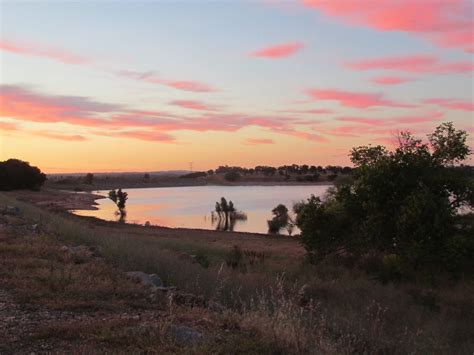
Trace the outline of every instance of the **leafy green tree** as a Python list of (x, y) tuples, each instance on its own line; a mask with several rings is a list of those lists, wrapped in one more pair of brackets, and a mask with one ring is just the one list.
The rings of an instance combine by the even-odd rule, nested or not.
[(414, 137), (408, 132), (402, 132), (398, 138), (399, 146), (393, 151), (388, 151), (385, 147), (379, 146), (374, 147), (368, 146), (353, 148), (350, 157), (355, 166), (353, 181), (337, 186), (324, 202), (314, 197), (296, 206), (297, 217), (296, 222), (301, 231), (301, 240), (310, 254), (318, 259), (342, 247), (354, 253), (359, 254), (375, 249), (387, 254), (395, 254), (414, 267), (422, 265), (436, 265), (441, 266), (450, 258), (448, 245), (456, 245), (459, 253), (459, 235), (463, 235), (464, 251), (472, 245), (472, 237), (459, 229), (457, 221), (458, 208), (464, 206), (473, 207), (474, 195), (473, 179), (466, 173), (467, 169), (460, 169), (453, 165), (465, 160), (471, 152), (466, 144), (467, 135), (465, 131), (455, 129), (452, 123), (443, 123), (429, 137), (428, 144)]

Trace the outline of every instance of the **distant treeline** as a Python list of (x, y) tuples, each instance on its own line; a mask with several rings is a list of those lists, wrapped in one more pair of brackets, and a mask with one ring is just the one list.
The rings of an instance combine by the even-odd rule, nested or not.
[(325, 167), (305, 164), (301, 165), (295, 164), (290, 165), (285, 165), (277, 167), (267, 166), (257, 166), (253, 168), (246, 168), (235, 166), (219, 166), (217, 169), (208, 171), (208, 173), (211, 171), (218, 174), (220, 173), (237, 172), (244, 175), (250, 174), (262, 174), (266, 176), (272, 176), (276, 174), (283, 175), (303, 175), (320, 173), (318, 174), (349, 174), (352, 172), (352, 168), (348, 166), (337, 166), (329, 165)]

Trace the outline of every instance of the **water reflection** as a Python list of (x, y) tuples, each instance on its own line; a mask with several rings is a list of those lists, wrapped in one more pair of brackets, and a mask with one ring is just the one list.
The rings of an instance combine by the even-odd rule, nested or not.
[[(148, 220), (149, 224), (171, 227), (175, 227), (267, 233), (268, 229), (267, 220), (272, 218), (272, 208), (283, 202), (291, 212), (293, 204), (307, 198), (312, 194), (322, 196), (329, 186), (321, 185), (318, 186), (204, 186), (169, 188), (127, 189), (129, 196), (126, 209), (128, 214), (121, 220), (115, 213), (117, 209), (114, 203), (107, 199), (98, 200), (98, 210), (92, 211), (75, 211), (76, 214), (96, 217), (106, 220), (130, 223), (145, 224)], [(247, 219), (230, 222), (220, 221), (213, 213), (215, 201), (219, 201), (222, 196), (233, 201), (238, 210), (245, 212)], [(109, 191), (98, 191), (99, 194), (106, 196)], [(289, 234), (287, 229), (279, 231), (283, 234)], [(291, 233), (295, 234), (299, 232), (295, 227)]]

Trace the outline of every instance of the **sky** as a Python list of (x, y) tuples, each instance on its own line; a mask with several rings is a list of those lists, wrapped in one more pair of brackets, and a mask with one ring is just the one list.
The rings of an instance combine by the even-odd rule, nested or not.
[[(149, 171), (183, 169), (205, 170), (222, 165), (244, 166), (297, 164), (324, 165), (350, 165), (348, 154), (352, 147), (369, 144), (392, 147), (398, 132), (408, 130), (422, 139), (442, 122), (450, 122), (474, 135), (473, 61), (474, 47), (474, 2), (467, 0), (304, 0), (282, 1), (271, 0), (159, 1), (0, 1), (0, 160), (15, 158), (25, 160), (49, 173), (123, 171)], [(474, 147), (472, 136), (468, 143)]]

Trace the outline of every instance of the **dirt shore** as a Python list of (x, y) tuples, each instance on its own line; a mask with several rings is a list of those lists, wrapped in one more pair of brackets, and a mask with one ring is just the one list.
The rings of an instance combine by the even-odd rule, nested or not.
[(202, 247), (221, 248), (229, 250), (235, 246), (260, 252), (264, 251), (278, 256), (300, 258), (306, 253), (296, 238), (284, 236), (239, 232), (227, 232), (197, 229), (177, 228), (172, 228), (157, 226), (146, 226), (104, 221), (98, 218), (73, 215), (69, 210), (92, 210), (97, 209), (95, 201), (104, 197), (96, 194), (81, 192), (74, 192), (49, 189), (44, 189), (40, 192), (26, 191), (5, 192), (5, 195), (61, 214), (75, 220), (79, 220), (83, 223), (95, 229), (109, 233), (119, 233), (134, 236), (146, 236), (163, 239), (172, 242), (178, 240), (182, 243), (199, 243)]

